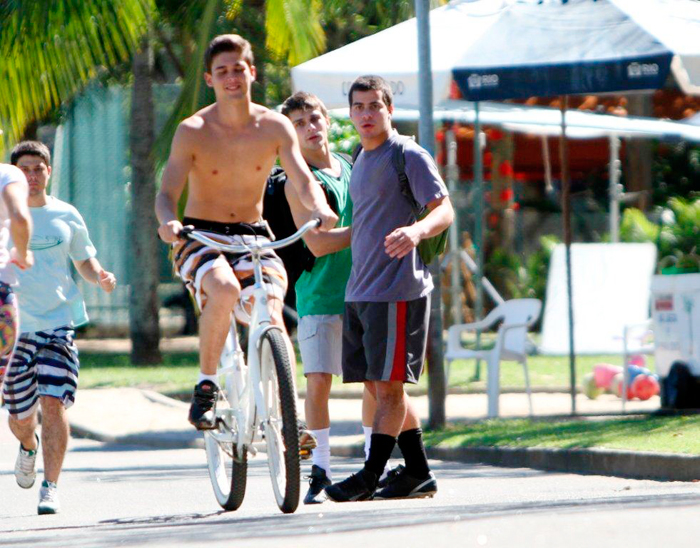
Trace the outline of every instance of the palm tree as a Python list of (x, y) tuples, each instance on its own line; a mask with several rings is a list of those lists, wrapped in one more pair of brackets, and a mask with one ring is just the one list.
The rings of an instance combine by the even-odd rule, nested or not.
[[(292, 62), (304, 60), (322, 51), (324, 44), (323, 32), (318, 20), (321, 0), (197, 0), (185, 3), (168, 0), (34, 0), (30, 2), (3, 2), (0, 6), (0, 123), (5, 131), (0, 140), (0, 153), (8, 143), (19, 141), (28, 130), (75, 96), (89, 81), (132, 60), (133, 84), (130, 145), (132, 162), (132, 232), (135, 272), (131, 277), (130, 324), (133, 363), (155, 363), (160, 362), (157, 293), (158, 273), (154, 258), (157, 248), (152, 205), (156, 190), (153, 148), (153, 80), (152, 47), (159, 40), (179, 65), (171, 43), (167, 43), (161, 25), (168, 25), (185, 38), (178, 49), (188, 60), (184, 86), (169, 128), (191, 113), (202, 101), (203, 52), (209, 39), (223, 27), (230, 27), (245, 12), (265, 15), (266, 45), (275, 58), (288, 57)], [(169, 144), (170, 136), (167, 127), (163, 141)]]

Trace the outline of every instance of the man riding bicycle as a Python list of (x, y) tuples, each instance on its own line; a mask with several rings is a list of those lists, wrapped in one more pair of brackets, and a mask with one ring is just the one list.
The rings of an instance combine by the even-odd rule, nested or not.
[[(205, 83), (215, 91), (216, 101), (180, 123), (173, 140), (170, 155), (156, 202), (156, 213), (160, 223), (159, 235), (165, 242), (173, 244), (175, 268), (196, 299), (200, 310), (200, 376), (194, 392), (188, 420), (200, 431), (216, 427), (215, 406), (218, 393), (217, 365), (229, 330), (232, 310), (243, 321), (246, 315), (239, 305), (241, 298), (245, 302), (252, 287), (253, 277), (252, 266), (246, 256), (225, 255), (196, 241), (178, 239), (184, 223), (217, 235), (217, 239), (231, 243), (248, 243), (252, 239), (269, 238), (266, 224), (261, 221), (263, 197), (267, 176), (278, 157), (300, 197), (303, 206), (322, 221), (321, 230), (330, 230), (337, 220), (301, 156), (295, 131), (287, 118), (251, 101), (250, 87), (256, 76), (250, 44), (238, 35), (223, 35), (212, 39), (205, 53)], [(273, 323), (283, 330), (291, 359), (295, 355), (282, 321), (283, 296), (287, 288), (287, 278), (281, 261), (271, 250), (263, 258), (263, 275), (270, 289), (269, 302)], [(177, 204), (188, 182), (188, 196), (183, 223), (177, 218)]]

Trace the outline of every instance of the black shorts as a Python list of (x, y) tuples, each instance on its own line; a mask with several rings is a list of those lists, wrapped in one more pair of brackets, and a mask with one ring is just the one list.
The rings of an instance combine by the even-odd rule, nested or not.
[(344, 315), (342, 357), (343, 383), (371, 381), (400, 381), (414, 384), (418, 382), (424, 364), (429, 322), (430, 304), (430, 295), (412, 301), (386, 302), (345, 302)]

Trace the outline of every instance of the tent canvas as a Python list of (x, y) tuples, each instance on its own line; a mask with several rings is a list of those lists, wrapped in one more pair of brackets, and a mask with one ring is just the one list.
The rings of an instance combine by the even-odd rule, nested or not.
[[(528, 70), (528, 78), (514, 80), (517, 93), (524, 93), (524, 83), (545, 78), (544, 82), (552, 84), (555, 95), (562, 92), (557, 86), (570, 81), (579, 91), (570, 90), (565, 93), (601, 93), (604, 86), (611, 91), (658, 87), (670, 70), (685, 93), (698, 93), (700, 87), (700, 2), (689, 0), (572, 0), (565, 2), (516, 2), (512, 0), (454, 0), (447, 5), (430, 11), (431, 58), (434, 106), (443, 105), (449, 100), (454, 68), (462, 66), (463, 94), (468, 98), (470, 87), (479, 99), (493, 98), (492, 92), (511, 79), (505, 72), (495, 88), (492, 68), (500, 53), (511, 61), (516, 54), (523, 62), (504, 70)], [(396, 107), (418, 108), (418, 91), (417, 26), (414, 18), (298, 65), (291, 70), (293, 89), (314, 92), (330, 108), (347, 107), (347, 92), (353, 80), (363, 74), (379, 74), (391, 83)], [(545, 95), (542, 87), (532, 90), (534, 95)], [(534, 51), (545, 42), (559, 47), (546, 46), (540, 51)], [(525, 19), (533, 26), (529, 29), (523, 25)]]
[[(648, 319), (652, 277), (656, 262), (656, 249), (653, 244), (641, 243), (607, 244), (572, 244), (571, 249), (575, 349), (580, 354), (621, 354), (623, 350), (622, 335), (624, 325), (640, 323)], [(540, 350), (543, 354), (564, 355), (569, 353), (569, 331), (566, 292), (566, 270), (564, 245), (560, 244), (555, 249), (550, 262)]]

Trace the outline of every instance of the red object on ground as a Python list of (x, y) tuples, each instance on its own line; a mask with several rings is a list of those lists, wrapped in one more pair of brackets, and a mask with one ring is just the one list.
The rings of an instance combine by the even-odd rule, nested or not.
[[(622, 398), (622, 391), (624, 378), (623, 377), (623, 373), (618, 373), (613, 377), (612, 384), (612, 390), (618, 397)], [(627, 388), (627, 400), (631, 400), (635, 397), (630, 384)]]
[(643, 401), (650, 399), (651, 397), (659, 394), (660, 388), (659, 384), (655, 377), (643, 374), (636, 376), (631, 385), (631, 390), (635, 397), (636, 397)]

